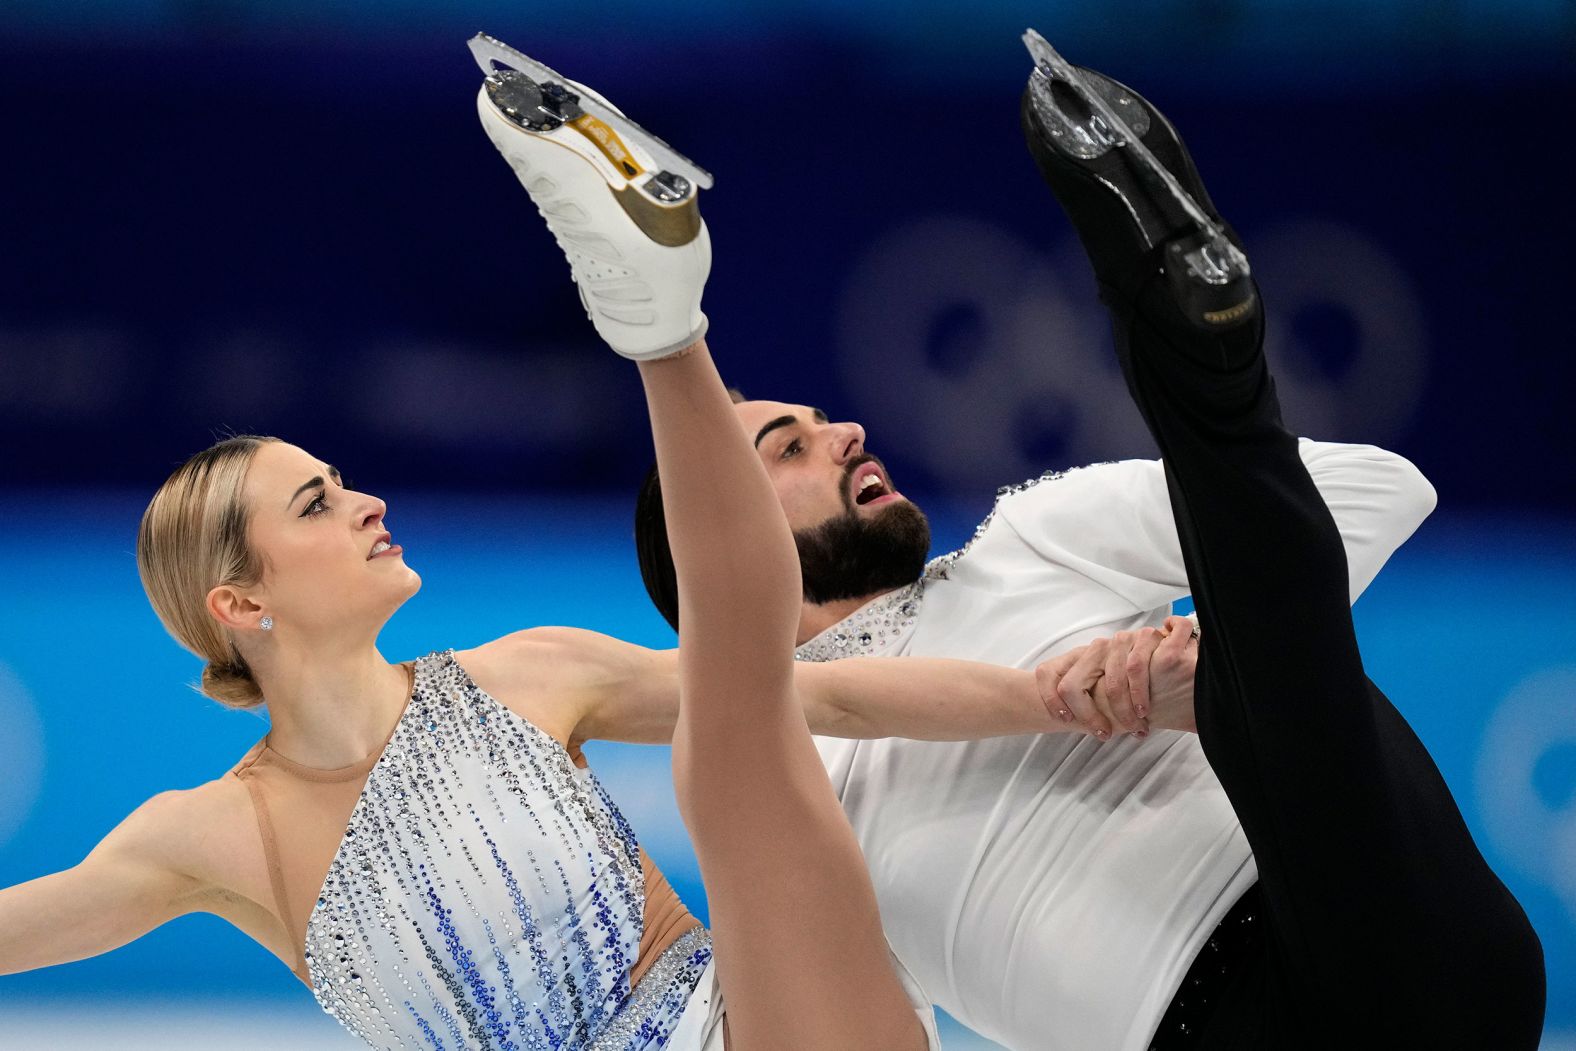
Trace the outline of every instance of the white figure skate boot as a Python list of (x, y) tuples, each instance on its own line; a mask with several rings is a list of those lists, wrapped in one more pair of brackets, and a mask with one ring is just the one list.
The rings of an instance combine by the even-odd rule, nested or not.
[(699, 189), (712, 186), (710, 175), (624, 116), (600, 96), (492, 38), (479, 34), (469, 44), (486, 77), (477, 101), (482, 126), (527, 191), (568, 259), (585, 308), (598, 333), (619, 354), (639, 361), (673, 354), (702, 338), (708, 325), (699, 303), (710, 264), (709, 234), (695, 204)]

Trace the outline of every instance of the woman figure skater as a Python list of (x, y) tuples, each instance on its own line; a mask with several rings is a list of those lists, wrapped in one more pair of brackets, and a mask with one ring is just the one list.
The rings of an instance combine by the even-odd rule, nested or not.
[(1152, 1041), (1153, 1048), (1392, 1048), (1533, 1049), (1540, 1040), (1546, 983), (1539, 941), (1520, 907), (1478, 852), (1443, 780), (1408, 724), (1364, 673), (1349, 609), (1344, 551), (1334, 524), (1286, 431), (1262, 351), (1263, 311), (1240, 241), (1219, 216), (1174, 128), (1150, 103), (1114, 80), (1068, 64), (1032, 30), (1025, 38), (1036, 64), (1020, 108), (1029, 150), (1083, 242), (1114, 324), (1118, 356), (1130, 391), (1159, 446), (1202, 632), (1194, 701), (1201, 745), (1240, 820), (1259, 868), (1256, 903), (1220, 931), (1221, 952), (1188, 979)]
[[(218, 914), (276, 954), (345, 1027), (376, 1048), (722, 1049), (837, 1048), (916, 1050), (937, 1043), (929, 1005), (888, 952), (864, 863), (807, 732), (948, 737), (1076, 730), (1048, 714), (1032, 673), (945, 661), (855, 662), (795, 669), (792, 657), (800, 589), (796, 552), (784, 517), (709, 358), (699, 305), (710, 245), (695, 207), (697, 169), (578, 87), (553, 75), (495, 68), (494, 57), (531, 61), (483, 39), (474, 44), (490, 75), (478, 101), (482, 122), (560, 239), (596, 328), (615, 350), (640, 361), (658, 457), (673, 501), (668, 516), (686, 626), (678, 653), (657, 654), (569, 628), (527, 630), (460, 653), (450, 650), (392, 665), (374, 647), (383, 624), (421, 584), (384, 525), (385, 504), (348, 487), (334, 467), (276, 438), (231, 438), (189, 459), (154, 495), (139, 529), (138, 568), (153, 606), (175, 639), (207, 661), (203, 691), (232, 707), (268, 702), (271, 730), (229, 773), (193, 790), (163, 793), (136, 810), (75, 868), (0, 891), (0, 975), (104, 953), (190, 911)], [(709, 893), (713, 930), (702, 929), (668, 887), (579, 753), (589, 738), (672, 743), (675, 786)], [(1190, 722), (1189, 684), (1166, 698), (1179, 728)], [(1051, 688), (1077, 651), (1040, 670)]]

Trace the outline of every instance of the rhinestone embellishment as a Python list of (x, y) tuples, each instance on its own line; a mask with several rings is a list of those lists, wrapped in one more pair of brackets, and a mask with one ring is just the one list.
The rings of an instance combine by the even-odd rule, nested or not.
[(1064, 477), (1073, 471), (1048, 471), (1038, 477), (998, 489), (992, 509), (961, 548), (931, 560), (919, 581), (876, 598), (849, 616), (798, 647), (795, 656), (800, 661), (821, 662), (855, 656), (867, 656), (887, 652), (907, 635), (915, 623), (926, 588), (935, 581), (949, 579), (950, 571), (992, 524), (1002, 499), (1024, 492), (1038, 485)]
[(630, 1050), (661, 1047), (684, 1010), (710, 955), (709, 937), (699, 928), (669, 948), (632, 991), (628, 974), (638, 954), (645, 889), (635, 834), (593, 773), (577, 768), (560, 743), (480, 690), (448, 651), (421, 658), (410, 704), (368, 777), (308, 924), (305, 956), (316, 997), (325, 1011), (374, 1048), (436, 1047), (539, 1051), (569, 1047)]
[(857, 611), (800, 646), (795, 653), (797, 661), (818, 662), (883, 652), (901, 640), (911, 629), (917, 617), (927, 579), (921, 580), (878, 597)]
[(960, 548), (955, 551), (932, 560), (926, 567), (925, 579), (948, 579), (949, 571), (969, 550), (978, 539), (985, 533), (996, 517), (1001, 500), (1029, 490), (1043, 483), (1057, 480), (1085, 467), (1065, 471), (1049, 470), (1037, 477), (1015, 484), (1001, 487), (997, 490), (996, 499), (991, 510), (976, 528), (969, 540)]

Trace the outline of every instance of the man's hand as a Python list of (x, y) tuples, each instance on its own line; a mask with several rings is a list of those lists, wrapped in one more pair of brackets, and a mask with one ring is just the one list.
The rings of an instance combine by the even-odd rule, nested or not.
[(1145, 737), (1151, 727), (1196, 732), (1193, 709), (1193, 680), (1197, 659), (1197, 642), (1190, 619), (1171, 616), (1160, 629), (1146, 628), (1098, 640), (1042, 663), (1036, 669), (1036, 680), (1042, 699), (1054, 717), (1076, 724), (1102, 741), (1119, 732)]

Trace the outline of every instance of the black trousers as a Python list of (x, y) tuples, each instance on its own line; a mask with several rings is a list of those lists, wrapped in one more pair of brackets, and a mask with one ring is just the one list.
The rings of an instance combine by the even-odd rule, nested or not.
[(1435, 763), (1403, 718), (1365, 674), (1351, 619), (1345, 553), (1333, 519), (1300, 460), (1295, 439), (1284, 427), (1262, 351), (1262, 320), (1222, 333), (1200, 333), (1175, 312), (1162, 277), (1137, 282), (1127, 294), (1104, 288), (1126, 382), (1160, 448), (1202, 632), (1195, 713), (1204, 753), (1228, 794), (1256, 858), (1264, 902), (1262, 936), (1204, 1024), (1200, 1047), (1261, 1050), (1274, 1048), (1535, 1049), (1540, 1041), (1546, 988), (1541, 945), (1520, 906), (1483, 860)]

